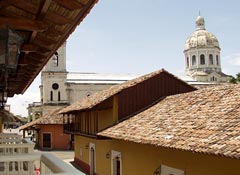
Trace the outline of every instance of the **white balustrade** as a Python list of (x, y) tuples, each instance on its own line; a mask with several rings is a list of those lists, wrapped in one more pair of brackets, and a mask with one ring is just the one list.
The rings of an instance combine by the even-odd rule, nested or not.
[(0, 175), (33, 175), (37, 174), (37, 169), (39, 169), (41, 175), (53, 174), (70, 175), (85, 175), (68, 164), (51, 154), (47, 153), (38, 153), (34, 152), (34, 145), (35, 145), (32, 141), (24, 139), (19, 135), (11, 133), (7, 134), (8, 133), (0, 133)]

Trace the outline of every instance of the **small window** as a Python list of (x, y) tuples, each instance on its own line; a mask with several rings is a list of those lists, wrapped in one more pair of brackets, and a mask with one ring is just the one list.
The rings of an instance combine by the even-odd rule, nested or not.
[(200, 56), (200, 64), (203, 65), (205, 64), (205, 57), (202, 53)]
[(18, 171), (18, 162), (15, 162), (15, 171)]
[(13, 171), (13, 162), (9, 162), (9, 171)]
[(216, 64), (219, 65), (219, 58), (217, 54), (216, 57)]
[(211, 53), (209, 56), (209, 64), (211, 65), (215, 64), (213, 62), (213, 55)]
[(116, 175), (120, 175), (121, 171), (121, 164), (119, 156), (118, 158), (117, 156), (114, 160), (113, 167), (114, 165), (113, 169), (114, 167), (114, 172)]
[(196, 56), (194, 54), (192, 57), (192, 65), (196, 65)]
[(52, 86), (53, 89), (56, 90), (60, 87), (59, 86), (57, 83), (53, 83)]
[(186, 58), (187, 67), (189, 67), (189, 57)]
[(111, 170), (113, 175), (122, 175), (122, 162), (121, 153), (116, 151), (112, 151), (111, 154), (111, 160), (113, 167), (112, 165), (112, 170)]
[(61, 95), (59, 90), (58, 93), (58, 101), (61, 101)]
[(3, 172), (5, 170), (5, 166), (4, 162), (0, 162), (0, 172)]
[(53, 91), (51, 91), (50, 94), (50, 101), (53, 101)]
[(58, 61), (59, 57), (58, 52), (55, 52), (55, 53), (52, 58), (52, 66), (54, 67), (58, 67), (58, 63), (59, 59)]
[(23, 169), (24, 171), (28, 171), (28, 163), (29, 162), (25, 161), (23, 163)]
[(210, 78), (210, 81), (217, 81), (217, 78), (213, 76), (213, 77)]

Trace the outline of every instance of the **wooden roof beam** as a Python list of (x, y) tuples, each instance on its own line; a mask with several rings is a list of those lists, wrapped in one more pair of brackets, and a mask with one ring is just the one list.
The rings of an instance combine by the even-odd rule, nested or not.
[(83, 3), (76, 1), (62, 0), (53, 0), (61, 6), (70, 10), (73, 10), (80, 9), (85, 5)]
[[(45, 0), (40, 2), (42, 3), (40, 4), (36, 18), (36, 20), (42, 20), (46, 14), (49, 7), (51, 3), (51, 0)], [(29, 42), (32, 42), (35, 38), (37, 34), (37, 32), (35, 31), (33, 31), (31, 36)]]
[(24, 30), (29, 31), (42, 32), (47, 30), (47, 26), (42, 22), (33, 20), (18, 18), (12, 18), (4, 17), (0, 17), (0, 28), (6, 28), (6, 26), (7, 22), (10, 26), (10, 28), (12, 28), (16, 30)]
[(24, 44), (21, 50), (21, 52), (28, 52), (26, 53), (33, 52), (37, 52), (38, 46), (31, 44)]
[(39, 39), (35, 40), (31, 43), (34, 43), (36, 45), (46, 49), (52, 49), (54, 45), (54, 44), (42, 39)]
[(55, 13), (48, 13), (45, 18), (50, 21), (54, 22), (55, 24), (62, 25), (69, 24), (71, 21), (71, 19), (69, 19), (63, 16), (59, 15)]
[(39, 12), (36, 19), (38, 20), (42, 20), (45, 16), (52, 1), (53, 0), (43, 0), (45, 1), (41, 1), (43, 2), (40, 6)]
[(5, 0), (1, 0), (0, 3), (0, 9), (5, 7), (9, 5), (9, 1)]
[[(54, 21), (61, 25), (66, 24), (70, 22), (71, 22), (71, 20), (64, 17), (58, 14), (53, 12), (49, 12), (47, 13), (47, 11), (50, 5), (51, 1), (52, 0), (48, 0), (44, 1), (42, 5), (41, 4), (39, 10), (36, 5), (33, 4), (26, 1), (22, 2), (24, 0), (18, 1), (20, 0), (11, 0), (10, 2), (12, 6), (13, 6), (27, 12), (36, 16), (35, 19), (40, 21), (44, 18), (45, 18), (51, 21), (53, 19), (58, 19)], [(73, 1), (69, 1), (70, 4)], [(45, 15), (47, 14), (47, 16)]]
[(44, 56), (48, 55), (51, 50), (47, 49), (49, 48), (44, 48), (36, 45), (34, 44), (24, 44), (21, 50), (21, 52), (24, 52), (28, 54), (28, 53), (33, 52), (39, 53), (39, 54)]
[[(67, 38), (72, 32), (73, 31), (74, 31), (77, 26), (85, 17), (87, 15), (98, 0), (89, 0), (84, 6), (81, 10), (78, 15), (70, 25), (71, 26), (68, 26), (64, 32), (65, 36), (60, 39), (58, 43), (59, 45), (56, 44), (54, 48), (52, 48), (52, 53), (53, 55), (56, 49), (57, 51), (57, 47), (59, 47)], [(44, 60), (43, 65), (36, 70), (33, 75), (35, 75), (32, 77), (36, 77), (43, 67), (48, 61), (50, 59), (51, 53), (48, 58)], [(35, 79), (29, 79), (26, 83), (24, 88), (22, 89), (21, 93), (24, 93), (26, 90), (30, 85), (33, 81)]]
[(28, 58), (28, 59), (31, 63), (30, 59), (31, 60), (39, 62), (42, 62), (43, 61), (45, 57), (37, 53), (30, 53), (27, 58)]
[(10, 0), (9, 3), (13, 6), (27, 12), (35, 15), (35, 13), (36, 15), (38, 11), (36, 10), (38, 10), (36, 5), (28, 2), (29, 1), (24, 0), (18, 1), (20, 0)]

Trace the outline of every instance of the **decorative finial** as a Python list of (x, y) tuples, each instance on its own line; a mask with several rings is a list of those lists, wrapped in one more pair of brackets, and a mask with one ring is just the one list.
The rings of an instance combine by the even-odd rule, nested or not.
[(201, 15), (200, 17), (200, 12), (199, 10), (199, 15), (196, 20), (196, 30), (205, 30), (205, 22), (203, 17)]
[(200, 9), (199, 11), (199, 16), (201, 16)]

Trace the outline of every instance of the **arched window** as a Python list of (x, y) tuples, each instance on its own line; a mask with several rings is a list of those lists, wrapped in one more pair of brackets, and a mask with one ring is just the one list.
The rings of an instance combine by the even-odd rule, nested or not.
[(216, 57), (216, 64), (219, 65), (219, 58), (217, 54)]
[(196, 56), (194, 54), (192, 57), (192, 65), (196, 65)]
[(213, 77), (210, 78), (210, 81), (217, 81), (217, 78), (213, 76)]
[(187, 67), (189, 67), (189, 57), (186, 58)]
[(58, 67), (58, 63), (59, 59), (58, 61), (59, 57), (58, 52), (55, 52), (54, 56), (53, 54), (52, 63), (53, 68), (54, 67)]
[(215, 64), (213, 62), (213, 55), (211, 54), (209, 54), (209, 64), (211, 65)]
[(200, 56), (200, 64), (203, 65), (205, 64), (205, 57), (202, 53)]
[(53, 101), (53, 91), (51, 91), (50, 94), (50, 101)]
[(58, 101), (61, 101), (61, 95), (59, 90), (58, 93)]

